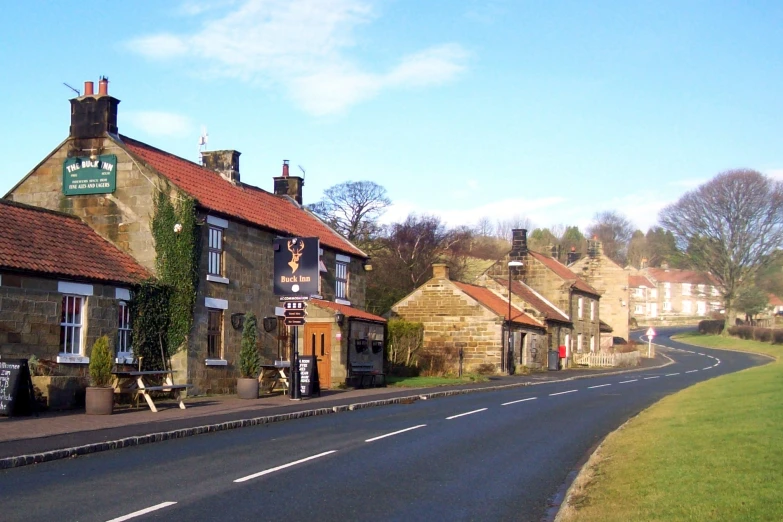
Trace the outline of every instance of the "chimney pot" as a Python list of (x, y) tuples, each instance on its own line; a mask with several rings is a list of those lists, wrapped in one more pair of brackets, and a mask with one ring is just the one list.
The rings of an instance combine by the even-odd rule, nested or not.
[(94, 83), (91, 81), (85, 81), (84, 86), (84, 95), (86, 96), (90, 96), (94, 94)]
[(282, 177), (289, 177), (289, 160), (283, 160), (282, 173)]
[(99, 95), (101, 96), (108, 95), (108, 85), (109, 81), (107, 77), (104, 76), (100, 78), (99, 83)]

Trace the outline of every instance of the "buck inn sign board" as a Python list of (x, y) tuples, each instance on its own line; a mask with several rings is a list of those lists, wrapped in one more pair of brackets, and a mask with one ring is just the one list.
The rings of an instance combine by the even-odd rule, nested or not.
[(307, 238), (296, 237), (292, 238), (277, 238), (274, 242), (274, 294), (281, 296), (295, 296), (308, 297), (319, 294), (319, 253), (320, 243), (318, 238)]
[(66, 159), (63, 164), (63, 176), (62, 189), (64, 194), (68, 196), (73, 195), (100, 194), (113, 193), (116, 187), (116, 171), (117, 159), (116, 155), (102, 155), (95, 157), (74, 157)]

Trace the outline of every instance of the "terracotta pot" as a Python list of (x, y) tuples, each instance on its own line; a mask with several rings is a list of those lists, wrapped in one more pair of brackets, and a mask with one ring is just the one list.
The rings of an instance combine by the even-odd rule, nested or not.
[(258, 398), (259, 388), (258, 380), (253, 378), (237, 378), (237, 394), (240, 399), (254, 399)]
[(94, 387), (90, 386), (86, 388), (85, 405), (85, 412), (89, 415), (107, 415), (112, 414), (113, 410), (114, 396), (114, 389), (111, 387)]

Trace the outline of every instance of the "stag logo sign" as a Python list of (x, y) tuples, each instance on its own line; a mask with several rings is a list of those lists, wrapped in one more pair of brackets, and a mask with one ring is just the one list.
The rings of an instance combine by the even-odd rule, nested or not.
[(320, 246), (318, 238), (295, 238), (277, 238), (274, 243), (274, 294), (281, 296), (291, 296), (308, 297), (319, 294), (319, 267), (318, 263)]

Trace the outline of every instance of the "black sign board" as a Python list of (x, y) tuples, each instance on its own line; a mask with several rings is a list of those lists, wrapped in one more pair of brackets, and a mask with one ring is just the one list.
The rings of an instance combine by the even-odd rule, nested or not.
[(299, 384), (302, 397), (316, 395), (320, 397), (320, 386), (318, 373), (316, 356), (300, 356), (298, 360), (299, 362), (300, 380)]
[(294, 317), (285, 317), (284, 320), (284, 324), (287, 326), (301, 326), (306, 324), (306, 322), (305, 318), (301, 317), (300, 318)]
[(0, 363), (0, 415), (30, 415), (35, 407), (33, 387), (27, 359), (2, 359)]
[(319, 254), (320, 244), (318, 238), (277, 238), (274, 242), (274, 294), (280, 296), (302, 296), (307, 297), (319, 294)]

